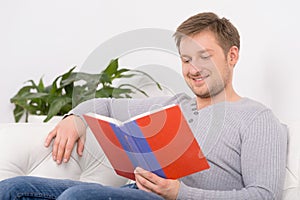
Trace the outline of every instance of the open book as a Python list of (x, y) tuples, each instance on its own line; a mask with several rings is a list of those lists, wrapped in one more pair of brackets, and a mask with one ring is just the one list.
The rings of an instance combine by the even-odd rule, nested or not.
[(149, 112), (136, 116), (124, 122), (119, 121), (115, 119), (91, 113), (85, 114), (84, 117), (87, 123), (117, 174), (128, 178), (134, 180), (134, 169), (138, 166), (144, 169), (152, 172), (164, 178), (175, 179), (209, 168), (208, 163), (201, 150), (186, 120), (183, 115), (179, 106), (174, 104)]

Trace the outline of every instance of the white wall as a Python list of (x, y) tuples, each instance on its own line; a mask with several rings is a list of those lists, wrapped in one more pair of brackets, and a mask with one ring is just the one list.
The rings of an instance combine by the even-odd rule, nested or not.
[[(81, 67), (90, 54), (101, 44), (119, 34), (136, 29), (145, 28), (157, 28), (169, 30), (175, 30), (178, 25), (189, 16), (204, 11), (213, 11), (230, 19), (239, 29), (241, 36), (241, 54), (239, 63), (236, 67), (234, 83), (236, 89), (243, 96), (247, 96), (260, 101), (272, 108), (278, 117), (285, 122), (300, 121), (299, 112), (300, 93), (297, 88), (300, 84), (298, 64), (300, 48), (299, 34), (300, 30), (297, 26), (300, 17), (296, 1), (288, 0), (283, 1), (269, 0), (264, 1), (256, 0), (251, 1), (227, 0), (221, 1), (187, 0), (183, 1), (161, 0), (144, 1), (134, 0), (121, 1), (113, 0), (65, 0), (61, 1), (55, 0), (50, 1), (34, 0), (23, 1), (19, 0), (0, 0), (0, 20), (1, 24), (0, 51), (1, 58), (0, 63), (2, 73), (0, 81), (1, 92), (0, 105), (0, 122), (13, 122), (12, 107), (8, 100), (13, 96), (27, 79), (38, 80), (43, 74), (45, 82), (50, 83), (54, 77), (66, 71), (75, 65)], [(131, 54), (122, 62), (129, 65), (144, 65), (155, 62), (138, 59), (144, 56)], [(180, 73), (180, 66), (176, 57), (168, 55), (163, 65), (172, 67)], [(160, 58), (156, 60), (163, 62)]]

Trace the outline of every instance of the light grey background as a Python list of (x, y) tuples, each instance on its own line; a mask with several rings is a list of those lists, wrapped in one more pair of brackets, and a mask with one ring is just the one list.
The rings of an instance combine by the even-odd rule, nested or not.
[[(0, 123), (7, 122), (13, 122), (13, 105), (8, 101), (29, 78), (37, 81), (43, 75), (46, 83), (50, 83), (56, 76), (77, 65), (79, 70), (88, 57), (99, 45), (117, 35), (137, 29), (146, 28), (158, 28), (170, 30), (175, 30), (178, 25), (189, 16), (204, 11), (212, 11), (231, 20), (239, 29), (241, 36), (241, 48), (240, 59), (235, 71), (234, 86), (242, 96), (247, 96), (260, 101), (273, 109), (275, 113), (285, 123), (300, 121), (300, 93), (298, 88), (300, 84), (299, 72), (300, 32), (298, 25), (300, 17), (296, 0), (268, 0), (264, 1), (256, 0), (251, 1), (229, 0), (220, 1), (188, 0), (183, 1), (159, 0), (146, 1), (132, 0), (119, 1), (115, 0), (62, 0), (45, 1), (41, 0), (0, 0), (0, 53), (1, 57), (0, 62), (1, 75), (0, 84), (1, 89), (0, 108)], [(176, 56), (155, 51), (147, 50), (134, 52), (120, 59), (120, 63), (125, 66), (147, 66), (157, 64), (168, 67), (180, 74), (180, 65), (179, 60)]]

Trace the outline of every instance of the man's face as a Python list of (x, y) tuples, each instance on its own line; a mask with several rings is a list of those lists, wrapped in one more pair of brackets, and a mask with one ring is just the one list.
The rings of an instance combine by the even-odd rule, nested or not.
[(213, 97), (221, 93), (226, 88), (229, 82), (231, 86), (232, 75), (232, 71), (228, 64), (227, 60), (222, 49), (218, 44), (216, 39), (213, 33), (209, 31), (203, 31), (191, 37), (184, 37), (181, 41), (179, 50), (182, 62), (182, 71), (184, 78), (188, 85), (196, 96), (202, 98), (208, 98)]

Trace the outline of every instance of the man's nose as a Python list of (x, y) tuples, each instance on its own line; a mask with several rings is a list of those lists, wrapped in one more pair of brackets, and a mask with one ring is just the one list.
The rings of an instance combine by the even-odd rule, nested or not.
[(191, 61), (193, 62), (190, 62), (190, 69), (189, 69), (191, 73), (196, 73), (201, 71), (202, 70), (202, 66), (200, 62), (195, 61)]

